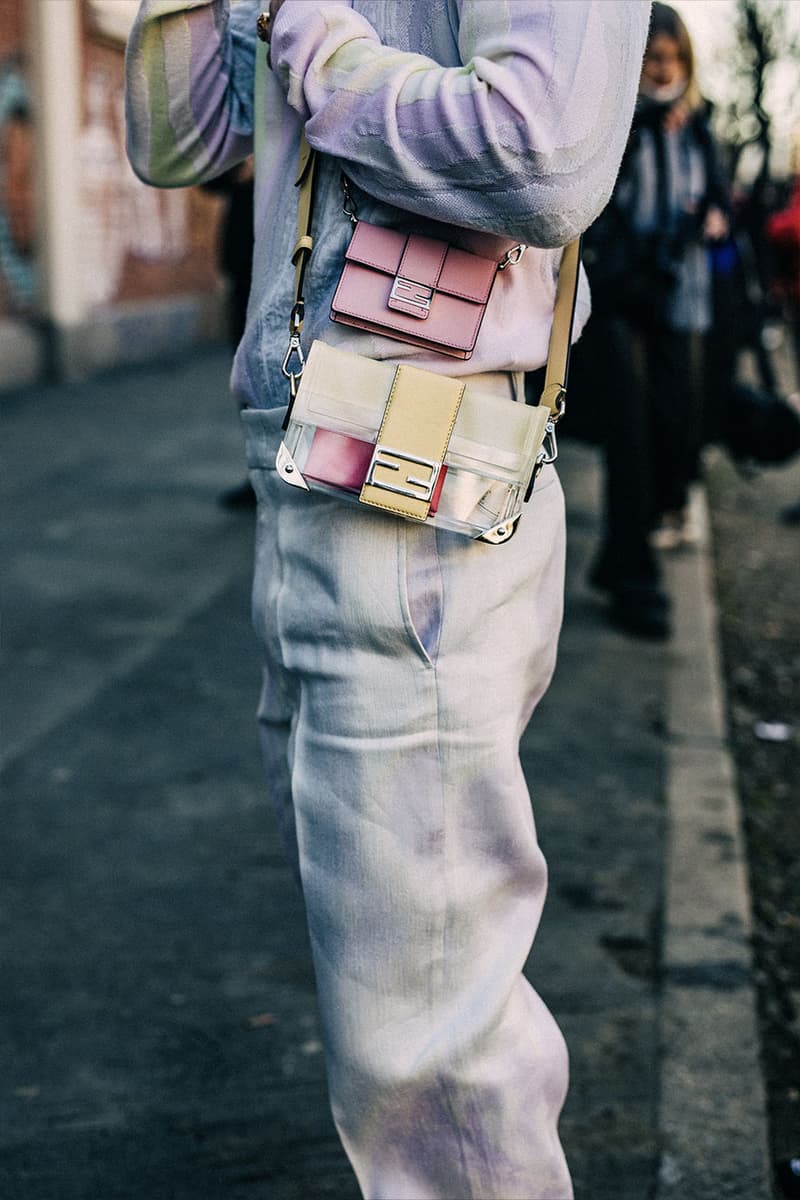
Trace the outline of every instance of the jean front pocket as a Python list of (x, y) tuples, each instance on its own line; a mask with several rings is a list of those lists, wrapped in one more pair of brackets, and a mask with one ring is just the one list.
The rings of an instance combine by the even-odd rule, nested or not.
[(401, 520), (398, 524), (399, 564), (399, 581), (402, 610), (406, 627), (414, 645), (428, 665), (434, 666), (438, 656), (441, 637), (443, 614), (443, 585), (436, 531), (430, 527), (420, 527)]

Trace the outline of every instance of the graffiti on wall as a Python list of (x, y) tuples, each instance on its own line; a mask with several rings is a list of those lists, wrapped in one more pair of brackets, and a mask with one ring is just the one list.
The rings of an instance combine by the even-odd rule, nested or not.
[(193, 187), (173, 190), (149, 187), (134, 175), (125, 150), (125, 41), (138, 10), (138, 0), (83, 0), (83, 47), (82, 122), (79, 143), (84, 300), (90, 310), (130, 300), (190, 292), (212, 292), (220, 286), (216, 268), (218, 227), (222, 200)]
[(184, 259), (189, 250), (188, 234), (187, 194), (182, 191), (161, 191), (148, 187), (136, 178), (125, 155), (123, 95), (108, 71), (95, 67), (88, 72), (85, 82), (85, 117), (78, 144), (80, 170), (81, 210), (84, 234), (81, 245), (82, 275), (85, 299), (89, 308), (107, 304), (119, 296), (128, 257), (151, 263), (173, 264)]
[(81, 208), (87, 237), (82, 246), (84, 295), (88, 307), (98, 307), (113, 301), (123, 288), (126, 265), (130, 258), (151, 264), (174, 264), (184, 259), (189, 252), (187, 195), (182, 191), (161, 192), (143, 185), (134, 174), (125, 153), (124, 93), (120, 76), (121, 54), (105, 55), (95, 47), (95, 39), (109, 43), (118, 51), (123, 48), (138, 8), (138, 0), (87, 0), (88, 27), (87, 68), (84, 78), (84, 116), (78, 149), (81, 186)]
[[(83, 16), (81, 27), (80, 130), (76, 147), (79, 181), (80, 278), (76, 280), (89, 311), (125, 302), (172, 295), (215, 291), (221, 286), (216, 268), (218, 229), (223, 201), (198, 189), (161, 190), (148, 187), (134, 176), (125, 151), (123, 44), (138, 6), (138, 0), (66, 0)], [(17, 0), (0, 0), (0, 315), (31, 315), (39, 305), (34, 171), (37, 142), (28, 70), (23, 59), (25, 6)]]
[(0, 0), (0, 315), (27, 313), (33, 306), (37, 292), (35, 256), (35, 214), (33, 168), (34, 135), (28, 73), (24, 58), (26, 6), (15, 0)]
[(219, 199), (196, 189), (154, 189), (139, 181), (127, 160), (125, 145), (124, 84), (123, 48), (138, 6), (138, 0), (85, 0), (83, 30), (82, 106), (81, 130), (77, 149), (80, 166), (82, 285), (87, 309), (92, 310), (126, 301), (186, 292), (215, 291), (220, 285), (215, 266), (217, 234), (221, 205)]
[(37, 291), (34, 236), (33, 141), (31, 106), (27, 82), (20, 57), (12, 53), (0, 62), (0, 312), (25, 313), (33, 308)]

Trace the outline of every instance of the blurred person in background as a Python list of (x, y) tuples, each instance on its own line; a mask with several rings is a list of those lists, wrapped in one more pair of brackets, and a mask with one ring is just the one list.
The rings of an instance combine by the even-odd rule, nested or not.
[(589, 580), (610, 595), (612, 620), (629, 632), (659, 639), (670, 634), (670, 601), (662, 587), (656, 549), (674, 548), (695, 539), (688, 512), (688, 488), (696, 475), (701, 441), (701, 399), (693, 364), (697, 337), (710, 329), (712, 316), (709, 244), (728, 236), (727, 193), (720, 175), (706, 107), (696, 84), (692, 46), (684, 21), (669, 5), (654, 3), (633, 128), (610, 204), (585, 237), (584, 255), (593, 293), (593, 314), (576, 355), (572, 388), (599, 409), (606, 462), (604, 538)]
[(793, 341), (795, 364), (795, 381), (800, 389), (800, 173), (795, 178), (787, 206), (769, 217), (766, 224), (766, 236), (772, 252), (774, 266), (772, 284), (776, 298), (782, 303), (786, 319)]
[[(771, 215), (766, 224), (766, 236), (772, 249), (774, 266), (773, 287), (776, 297), (782, 304), (793, 342), (795, 382), (797, 390), (792, 398), (795, 407), (800, 411), (800, 172), (795, 177), (788, 203), (785, 208)], [(800, 524), (800, 500), (783, 510), (783, 519), (789, 524)]]

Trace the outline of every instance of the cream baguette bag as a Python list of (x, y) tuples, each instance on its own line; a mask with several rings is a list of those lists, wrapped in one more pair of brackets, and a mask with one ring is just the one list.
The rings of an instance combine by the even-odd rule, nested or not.
[(322, 491), (477, 538), (494, 531), (501, 541), (511, 534), (529, 488), (552, 414), (546, 406), (530, 407), (481, 388), (480, 381), (456, 380), (414, 367), (373, 360), (315, 341), (309, 353), (276, 464), (279, 474), (288, 484)]

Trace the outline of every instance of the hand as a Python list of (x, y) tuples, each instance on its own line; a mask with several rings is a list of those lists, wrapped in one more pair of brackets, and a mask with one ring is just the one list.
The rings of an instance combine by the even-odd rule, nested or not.
[(705, 238), (711, 241), (719, 241), (723, 240), (728, 236), (729, 230), (729, 223), (724, 213), (718, 207), (710, 207), (706, 215), (703, 227), (703, 233)]
[(682, 129), (688, 122), (691, 115), (690, 111), (686, 104), (680, 99), (669, 107), (663, 121), (663, 126), (666, 131), (672, 131)]
[(236, 184), (243, 185), (251, 181), (254, 177), (254, 163), (253, 156), (249, 155), (236, 169)]

